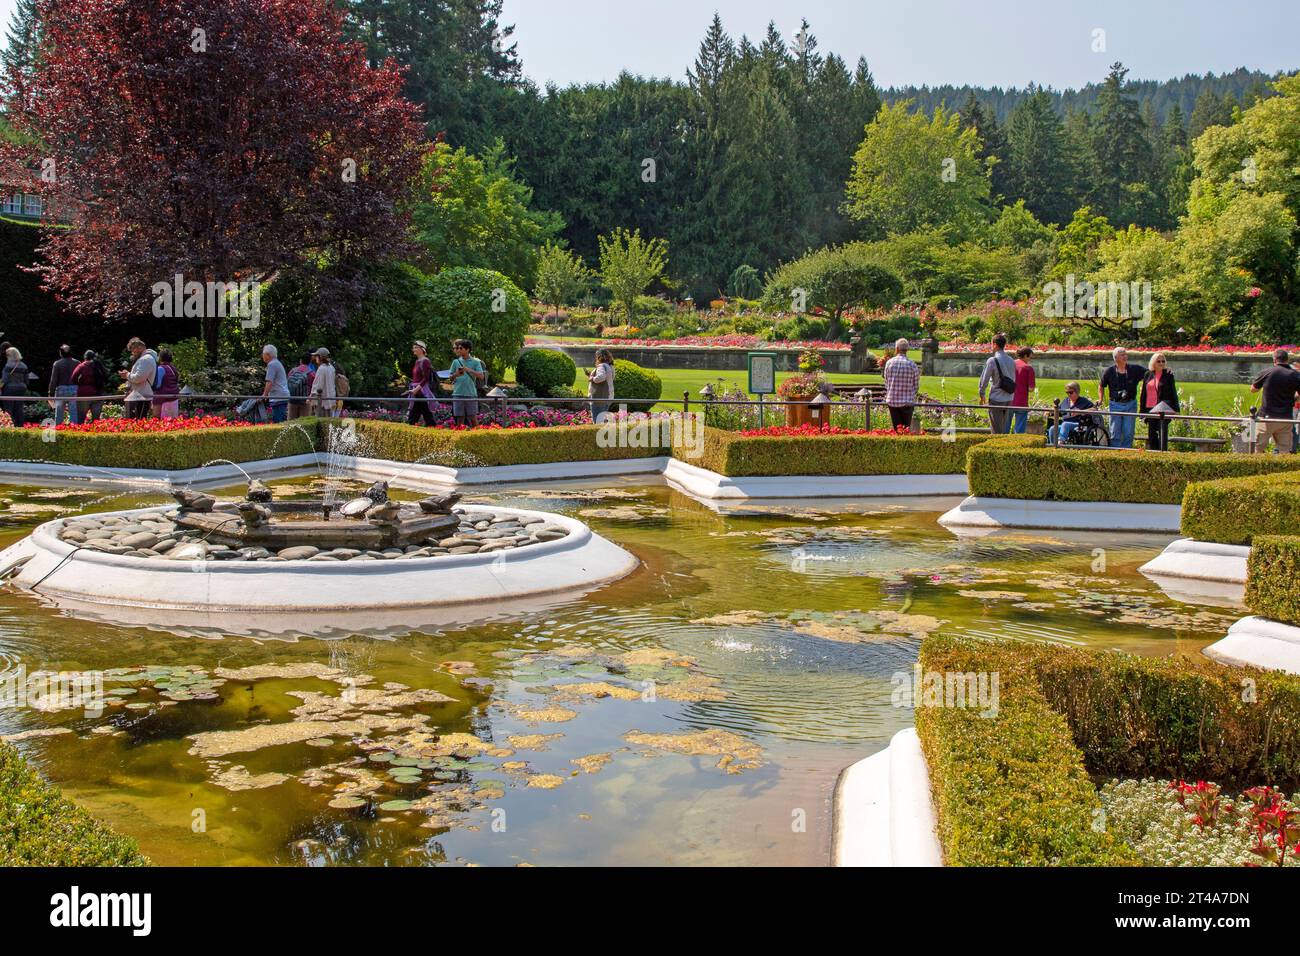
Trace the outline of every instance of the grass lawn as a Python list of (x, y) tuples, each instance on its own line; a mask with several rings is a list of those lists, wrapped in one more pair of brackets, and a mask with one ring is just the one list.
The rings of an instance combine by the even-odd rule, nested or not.
[[(682, 391), (689, 391), (694, 402), (705, 384), (711, 384), (717, 389), (719, 381), (744, 389), (748, 378), (744, 371), (717, 371), (686, 369), (662, 369), (657, 371), (663, 383), (662, 401), (657, 409), (681, 408)], [(1232, 415), (1234, 399), (1241, 400), (1241, 414), (1247, 414), (1253, 400), (1248, 386), (1222, 383), (1184, 383), (1180, 386), (1184, 405), (1193, 402), (1199, 414)], [(939, 400), (975, 404), (978, 400), (978, 379), (973, 377), (945, 378), (931, 376), (922, 378), (921, 391)], [(1063, 398), (1066, 380), (1039, 379), (1038, 384), (1038, 401), (1049, 405), (1053, 398)], [(831, 381), (847, 383), (879, 381), (879, 376), (866, 376), (846, 374), (830, 374)], [(1082, 383), (1085, 396), (1096, 399), (1096, 382)], [(585, 387), (585, 380), (580, 371), (574, 387)], [(778, 382), (794, 373), (777, 373)], [(1258, 404), (1258, 394), (1252, 403)]]

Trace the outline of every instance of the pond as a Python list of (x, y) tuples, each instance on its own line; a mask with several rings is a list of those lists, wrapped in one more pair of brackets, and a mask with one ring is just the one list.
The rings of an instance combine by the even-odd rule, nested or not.
[[(585, 595), (503, 610), (467, 609), (468, 623), (342, 619), (326, 605), (287, 628), (252, 619), (223, 633), (163, 618), (150, 627), (72, 617), (34, 597), (0, 588), (0, 677), (45, 670), (104, 672), (103, 711), (0, 708), (0, 728), (41, 772), (162, 865), (472, 864), (825, 865), (830, 855), (832, 790), (840, 769), (884, 746), (913, 716), (890, 701), (896, 678), (909, 681), (921, 638), (933, 631), (1112, 648), (1143, 654), (1197, 654), (1240, 616), (1230, 608), (1192, 606), (1171, 599), (1135, 571), (1170, 539), (1158, 536), (1032, 532), (958, 538), (935, 523), (954, 499), (750, 502), (717, 511), (646, 477), (495, 488), (464, 500), (551, 511), (577, 517), (642, 559), (632, 576)], [(52, 517), (165, 502), (149, 494), (7, 486), (0, 516), (0, 548)], [(279, 498), (310, 493), (314, 479), (271, 482)]]

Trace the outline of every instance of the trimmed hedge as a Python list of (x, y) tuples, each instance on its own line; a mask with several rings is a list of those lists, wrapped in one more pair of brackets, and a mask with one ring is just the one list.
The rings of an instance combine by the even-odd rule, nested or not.
[(460, 468), (535, 464), (556, 462), (609, 460), (652, 457), (668, 454), (664, 448), (600, 447), (597, 440), (601, 425), (583, 425), (529, 428), (457, 430), (375, 421), (356, 420), (356, 434), (368, 445), (361, 454), (395, 461), (418, 462)]
[[(706, 428), (703, 458), (690, 458), (682, 449), (675, 449), (674, 455), (688, 462), (730, 477), (793, 475), (870, 475), (961, 474), (965, 469), (968, 450), (991, 440), (991, 435), (958, 434), (949, 441), (938, 435), (903, 436), (851, 435), (825, 435), (778, 437), (759, 436), (749, 437), (720, 429)], [(1021, 441), (1042, 441), (1038, 439), (1016, 437)]]
[(69, 801), (28, 767), (15, 748), (0, 741), (0, 866), (146, 866), (150, 861), (140, 854), (135, 841), (116, 834), (84, 810)]
[(999, 705), (996, 717), (983, 717), (977, 709), (953, 707), (917, 707), (916, 726), (928, 766), (945, 863), (952, 866), (1136, 865), (1137, 856), (1108, 834), (1093, 829), (1101, 804), (1064, 718), (1052, 710), (1040, 690), (1029, 662), (1011, 649), (1020, 645), (995, 645), (934, 636), (923, 643), (920, 658), (924, 672), (963, 673), (996, 671), (999, 675)]
[(161, 433), (82, 433), (57, 430), (54, 441), (44, 442), (45, 429), (0, 429), (0, 461), (42, 461), (109, 468), (148, 468), (174, 470), (195, 468), (215, 459), (228, 459), (237, 463), (269, 458), (274, 448), (276, 458), (314, 452), (318, 443), (318, 425), (316, 419), (299, 419), (295, 424), (201, 429)]
[(1254, 538), (1249, 558), (1245, 602), (1253, 614), (1300, 627), (1300, 537), (1288, 536), (1260, 535)]
[(658, 374), (624, 359), (615, 359), (614, 406), (627, 405), (629, 411), (647, 411), (660, 399), (662, 392), (662, 381)]
[(573, 387), (578, 370), (572, 358), (563, 352), (551, 349), (538, 348), (524, 351), (516, 362), (515, 375), (518, 383), (532, 390), (539, 397), (551, 397), (556, 389)]
[(1236, 790), (1263, 783), (1294, 791), (1300, 784), (1300, 678), (1276, 672), (1245, 671), (1198, 657), (1149, 658), (1110, 652), (1011, 642), (994, 643), (939, 636), (924, 641), (920, 657), (925, 672), (992, 672), (1000, 674), (998, 716), (982, 718), (978, 709), (922, 707), (916, 710), (917, 727), (929, 767), (946, 862), (953, 865), (1110, 865), (1134, 862), (1133, 853), (1092, 828), (1100, 803), (1088, 776), (1207, 779)]
[(1189, 452), (1112, 452), (1092, 450), (1017, 446), (1000, 437), (971, 450), (967, 460), (970, 494), (978, 496), (1031, 500), (1086, 501), (1180, 504), (1189, 483), (1227, 478), (1300, 471), (1300, 456)]
[(1249, 544), (1256, 535), (1300, 533), (1300, 472), (1284, 474), (1270, 474), (1189, 484), (1184, 492), (1181, 517), (1181, 530), (1184, 535), (1197, 540), (1230, 544)]

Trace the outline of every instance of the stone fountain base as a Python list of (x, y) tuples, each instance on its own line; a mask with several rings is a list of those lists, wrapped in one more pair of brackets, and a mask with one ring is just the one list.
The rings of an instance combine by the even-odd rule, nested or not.
[[(164, 537), (177, 512), (174, 505), (51, 521), (37, 527), (30, 536), (0, 553), (0, 576), (14, 574), (14, 585), (59, 603), (210, 612), (309, 613), (319, 615), (363, 609), (447, 607), (585, 590), (624, 577), (637, 566), (637, 558), (572, 518), (551, 513), (466, 505), (456, 509), (457, 530), (451, 537), (433, 544), (383, 549), (324, 549), (307, 546), (277, 553), (268, 548), (204, 544), (200, 554), (191, 541), (160, 551), (147, 539)], [(64, 535), (88, 519), (122, 530), (88, 540), (64, 540)], [(493, 522), (524, 530), (493, 535)]]

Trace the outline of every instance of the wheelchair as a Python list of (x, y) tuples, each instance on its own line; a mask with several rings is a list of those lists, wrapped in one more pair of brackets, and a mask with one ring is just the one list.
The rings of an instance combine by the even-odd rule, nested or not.
[(1098, 416), (1086, 416), (1081, 419), (1078, 424), (1069, 434), (1062, 438), (1061, 444), (1079, 447), (1108, 447), (1110, 443), (1110, 434), (1104, 422)]

